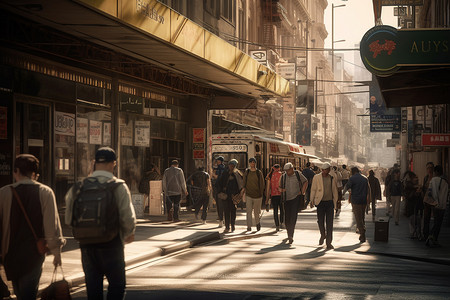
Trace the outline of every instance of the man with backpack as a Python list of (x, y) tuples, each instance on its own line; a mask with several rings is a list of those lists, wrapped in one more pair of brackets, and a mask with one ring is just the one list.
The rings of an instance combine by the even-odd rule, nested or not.
[(113, 174), (117, 158), (114, 150), (108, 147), (102, 147), (96, 151), (94, 171), (91, 176), (76, 184), (66, 193), (66, 224), (71, 225), (75, 239), (80, 243), (82, 263), (85, 277), (88, 299), (103, 299), (103, 280), (105, 275), (109, 282), (107, 299), (123, 299), (126, 287), (124, 245), (133, 241), (136, 224), (136, 219), (129, 189), (123, 180), (117, 179)]
[[(327, 250), (335, 249), (332, 244), (333, 234), (333, 223), (334, 209), (337, 203), (338, 199), (337, 179), (334, 176), (330, 175), (330, 171), (331, 167), (329, 163), (324, 163), (322, 166), (322, 172), (314, 176), (311, 189), (311, 208), (314, 204), (317, 208), (317, 220), (321, 236), (319, 240), (319, 245), (322, 245), (326, 239)], [(326, 220), (326, 230), (325, 227), (325, 218)]]
[(288, 239), (289, 244), (293, 244), (293, 237), (299, 209), (304, 209), (301, 207), (301, 197), (304, 197), (308, 184), (308, 180), (298, 171), (293, 169), (293, 163), (287, 162), (284, 167), (285, 173), (280, 177), (280, 181), (279, 188), (282, 193), (282, 201), (284, 205), (285, 216), (285, 220), (286, 228)]
[(252, 211), (254, 214), (255, 222), (257, 231), (261, 230), (260, 220), (262, 201), (265, 185), (263, 174), (260, 170), (256, 168), (256, 159), (253, 157), (249, 159), (249, 168), (247, 168), (244, 174), (244, 188), (246, 203), (247, 231), (251, 231), (252, 223)]

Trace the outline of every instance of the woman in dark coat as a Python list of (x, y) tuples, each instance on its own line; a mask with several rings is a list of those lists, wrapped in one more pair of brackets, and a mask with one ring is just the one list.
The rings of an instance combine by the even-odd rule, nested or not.
[(376, 201), (382, 199), (381, 192), (381, 188), (379, 180), (374, 175), (374, 171), (370, 169), (368, 179), (370, 187), (371, 195), (372, 211), (372, 215), (374, 221), (376, 214)]
[(231, 227), (231, 232), (234, 232), (235, 228), (236, 212), (236, 204), (233, 203), (232, 198), (234, 195), (238, 194), (242, 191), (243, 185), (243, 180), (242, 176), (240, 172), (237, 168), (238, 161), (235, 159), (231, 159), (228, 164), (228, 170), (226, 170), (218, 180), (217, 184), (219, 193), (226, 193), (228, 197), (224, 200), (218, 200), (223, 202), (225, 224), (225, 228), (224, 233), (230, 232), (230, 225)]

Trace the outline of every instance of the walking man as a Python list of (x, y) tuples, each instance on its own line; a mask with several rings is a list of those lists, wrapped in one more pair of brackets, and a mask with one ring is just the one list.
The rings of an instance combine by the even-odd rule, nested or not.
[(225, 171), (224, 158), (220, 156), (216, 158), (216, 165), (213, 170), (212, 177), (213, 197), (215, 201), (217, 209), (219, 224), (219, 228), (223, 227), (223, 221), (224, 213), (223, 202), (218, 197), (219, 190), (217, 186), (217, 183), (219, 179), (224, 172)]
[(365, 215), (366, 205), (370, 205), (370, 188), (368, 180), (364, 175), (362, 175), (357, 167), (354, 167), (350, 170), (352, 171), (352, 175), (349, 179), (344, 189), (343, 196), (347, 190), (351, 189), (351, 202), (356, 222), (357, 228), (360, 234), (359, 239), (362, 244), (366, 241), (365, 231), (366, 233), (365, 224)]
[(168, 215), (167, 221), (179, 222), (179, 208), (182, 195), (186, 195), (188, 194), (185, 180), (183, 170), (177, 166), (179, 165), (178, 160), (173, 160), (170, 167), (166, 169), (163, 176), (162, 185), (163, 191), (165, 195), (166, 203), (166, 207)]
[[(322, 167), (322, 172), (314, 176), (311, 189), (311, 207), (316, 206), (317, 208), (317, 220), (321, 236), (319, 240), (319, 245), (323, 245), (325, 239), (326, 240), (327, 250), (335, 249), (332, 244), (333, 234), (333, 224), (334, 208), (338, 199), (338, 192), (336, 178), (329, 174), (331, 167), (329, 163), (324, 163)], [(325, 226), (325, 218), (326, 220), (326, 229)]]
[(251, 231), (252, 223), (252, 213), (253, 211), (257, 231), (261, 230), (260, 220), (262, 200), (263, 195), (265, 186), (264, 178), (262, 172), (256, 168), (256, 159), (252, 157), (249, 160), (249, 168), (245, 170), (243, 181), (244, 179), (244, 190), (246, 202), (246, 209), (247, 231)]
[(280, 181), (279, 188), (282, 193), (282, 200), (284, 204), (285, 214), (285, 221), (289, 245), (293, 243), (294, 232), (298, 214), (300, 201), (300, 197), (304, 196), (307, 188), (308, 182), (305, 176), (304, 176), (298, 171), (294, 169), (292, 163), (287, 162), (284, 167), (285, 173), (280, 177)]
[(444, 217), (445, 211), (447, 207), (448, 193), (449, 189), (447, 180), (443, 173), (443, 169), (441, 165), (436, 165), (434, 168), (434, 176), (431, 180), (429, 189), (431, 190), (431, 196), (436, 204), (433, 208), (434, 224), (431, 230), (431, 235), (427, 237), (426, 245), (433, 247), (439, 247), (438, 238)]
[(196, 218), (198, 219), (198, 215), (201, 208), (202, 208), (202, 217), (201, 215), (202, 224), (206, 224), (207, 212), (208, 207), (209, 203), (209, 197), (211, 189), (211, 185), (210, 178), (209, 174), (205, 172), (203, 167), (199, 167), (197, 172), (192, 175), (191, 184), (193, 188), (191, 190), (191, 197), (196, 200), (194, 205)]
[(400, 170), (398, 169), (394, 169), (392, 173), (392, 180), (389, 182), (388, 189), (392, 205), (393, 215), (395, 221), (395, 225), (399, 225), (400, 211), (401, 198), (403, 194), (403, 184), (400, 180)]
[(50, 253), (54, 256), (53, 263), (55, 267), (61, 264), (61, 249), (65, 242), (63, 236), (54, 193), (51, 188), (36, 181), (38, 179), (39, 161), (35, 156), (28, 154), (21, 154), (15, 158), (13, 169), (13, 175), (15, 182), (0, 189), (0, 203), (1, 245), (1, 254), (7, 278), (12, 281), (14, 292), (18, 299), (36, 299), (43, 263), (45, 259), (45, 253), (39, 252), (36, 245), (36, 238), (45, 238)]
[[(81, 251), (81, 257), (83, 269), (85, 277), (88, 299), (103, 299), (103, 281), (105, 275), (108, 281), (108, 292), (107, 299), (124, 299), (126, 284), (124, 249), (124, 245), (133, 242), (136, 224), (135, 212), (131, 200), (131, 194), (125, 182), (116, 178), (113, 174), (117, 161), (116, 154), (114, 150), (108, 147), (102, 147), (97, 150), (95, 157), (95, 165), (93, 174), (83, 181), (84, 186), (89, 181), (95, 181), (101, 184), (115, 183), (112, 193), (112, 198), (117, 206), (115, 217), (109, 217), (115, 221), (111, 226), (114, 234), (111, 239), (100, 242), (79, 239)], [(77, 210), (74, 206), (75, 201), (83, 192), (83, 186), (78, 194), (77, 189), (73, 187), (66, 193), (66, 210), (65, 214), (66, 224), (76, 228), (77, 216), (76, 217)], [(100, 200), (104, 202), (108, 200), (105, 198)]]
[(377, 200), (381, 200), (381, 186), (378, 178), (375, 177), (375, 174), (373, 170), (371, 170), (370, 169), (368, 178), (369, 184), (371, 188), (371, 193), (372, 213), (372, 219), (375, 220), (376, 212), (376, 204)]

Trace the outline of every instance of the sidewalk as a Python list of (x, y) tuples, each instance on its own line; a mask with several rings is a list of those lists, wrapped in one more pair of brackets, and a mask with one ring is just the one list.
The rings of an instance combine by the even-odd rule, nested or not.
[[(196, 220), (194, 214), (185, 210), (180, 213), (180, 222), (175, 223), (167, 222), (165, 216), (148, 216), (144, 219), (139, 219), (134, 242), (125, 246), (125, 254), (127, 267), (145, 260), (162, 256), (206, 242), (221, 239), (225, 239), (229, 241), (260, 237), (266, 235), (276, 234), (274, 226), (272, 210), (263, 214), (261, 232), (246, 233), (245, 211), (238, 208), (235, 233), (222, 234), (224, 228), (218, 228), (217, 213), (212, 209), (208, 214), (207, 224), (202, 225), (200, 220)], [(366, 215), (367, 243), (360, 244), (355, 230), (356, 228), (351, 207), (348, 202), (344, 201), (340, 217), (335, 219), (334, 226), (335, 236), (334, 241), (335, 251), (352, 252), (363, 254), (383, 255), (416, 260), (450, 265), (450, 227), (444, 224), (439, 238), (442, 248), (427, 248), (424, 241), (413, 240), (409, 239), (408, 221), (406, 217), (401, 216), (400, 225), (396, 227), (392, 219), (389, 225), (389, 242), (374, 242), (374, 224), (371, 213)], [(82, 270), (80, 250), (76, 241), (71, 236), (69, 227), (64, 227), (64, 234), (67, 239), (67, 244), (63, 249), (62, 257), (64, 271), (67, 279), (74, 286), (84, 285), (84, 274)], [(316, 246), (318, 235), (315, 207), (299, 214), (295, 239), (310, 246)], [(44, 288), (50, 283), (53, 269), (52, 261), (53, 257), (49, 256), (46, 260), (42, 275), (40, 288)], [(384, 201), (378, 201), (377, 216), (385, 217)], [(286, 235), (285, 231), (280, 231), (279, 236)]]

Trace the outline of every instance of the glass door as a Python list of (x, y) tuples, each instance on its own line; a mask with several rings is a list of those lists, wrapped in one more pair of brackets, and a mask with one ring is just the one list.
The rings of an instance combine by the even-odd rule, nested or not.
[(50, 123), (50, 106), (38, 105), (28, 103), (18, 102), (16, 103), (15, 136), (15, 155), (28, 153), (35, 156), (39, 159), (40, 163), (39, 177), (38, 181), (47, 185), (52, 186), (51, 156)]

